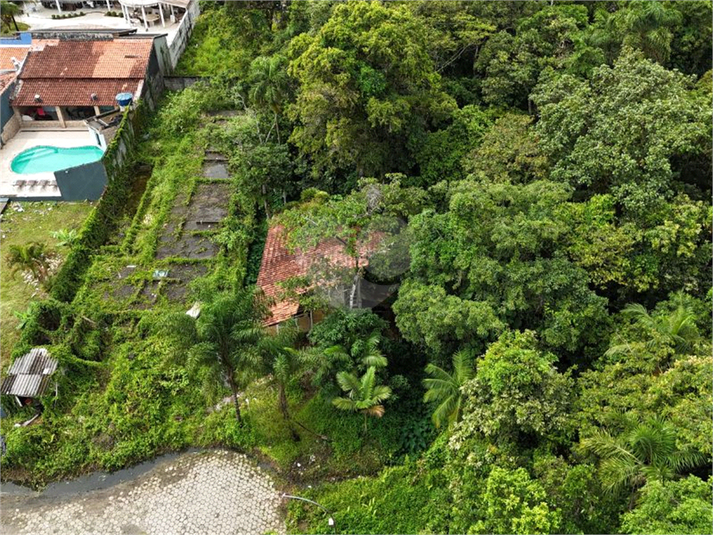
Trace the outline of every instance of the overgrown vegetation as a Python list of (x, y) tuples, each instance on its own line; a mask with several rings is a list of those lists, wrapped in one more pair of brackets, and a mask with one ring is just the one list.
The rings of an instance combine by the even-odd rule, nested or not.
[[(322, 504), (336, 522), (330, 527), (323, 509), (291, 503), (287, 525), (294, 532), (395, 533), (705, 533), (711, 525), (711, 297), (711, 4), (707, 2), (292, 2), (207, 4), (178, 71), (211, 79), (167, 98), (136, 140), (135, 163), (153, 167), (142, 197), (130, 211), (120, 207), (130, 191), (108, 193), (72, 247), (67, 264), (80, 266), (77, 276), (62, 272), (24, 330), (18, 353), (29, 344), (47, 345), (65, 368), (58, 397), (46, 396), (42, 420), (27, 428), (11, 428), (25, 413), (6, 419), (5, 477), (39, 482), (95, 467), (114, 469), (169, 449), (195, 445), (255, 449), (273, 460), (293, 490)], [(268, 224), (282, 224), (289, 249), (309, 248), (329, 238), (343, 244), (348, 266), (322, 266), (283, 287), (307, 309), (329, 312), (306, 337), (286, 328), (271, 336), (259, 327), (269, 305), (253, 288)], [(360, 310), (362, 281), (392, 290), (374, 311)], [(223, 155), (230, 180), (204, 177), (206, 153)], [(223, 211), (219, 224), (204, 226), (197, 215), (201, 201)], [(184, 314), (197, 300), (203, 308), (198, 320)]]
[(92, 209), (91, 203), (69, 203), (40, 202), (36, 203), (9, 204), (2, 216), (0, 238), (2, 242), (2, 254), (0, 258), (0, 292), (2, 296), (0, 307), (0, 320), (1, 356), (3, 364), (9, 362), (13, 346), (21, 334), (18, 328), (27, 318), (29, 302), (44, 295), (44, 289), (22, 267), (15, 272), (8, 259), (8, 254), (12, 246), (26, 246), (33, 241), (44, 244), (52, 257), (51, 268), (55, 269), (63, 260), (67, 253), (66, 248), (60, 245), (61, 240), (53, 235), (54, 229), (61, 228), (77, 230)]

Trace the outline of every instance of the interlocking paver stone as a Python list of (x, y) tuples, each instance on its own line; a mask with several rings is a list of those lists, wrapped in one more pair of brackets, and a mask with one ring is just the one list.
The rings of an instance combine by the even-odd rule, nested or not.
[(67, 496), (47, 498), (41, 495), (25, 496), (3, 496), (1, 506), (2, 534), (7, 535), (44, 535), (57, 534), (88, 535), (198, 535), (284, 533), (284, 525), (279, 512), (280, 496), (268, 474), (258, 468), (244, 455), (226, 451), (188, 453), (159, 465), (135, 479), (105, 489)]

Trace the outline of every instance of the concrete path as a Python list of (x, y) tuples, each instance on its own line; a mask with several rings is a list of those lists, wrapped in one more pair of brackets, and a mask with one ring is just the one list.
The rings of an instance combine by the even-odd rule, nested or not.
[(278, 510), (281, 499), (269, 476), (243, 455), (225, 451), (212, 451), (185, 454), (159, 464), (150, 471), (134, 479), (106, 489), (68, 496), (50, 497), (39, 495), (2, 497), (0, 517), (3, 535), (184, 535), (203, 535), (284, 533), (284, 526)]

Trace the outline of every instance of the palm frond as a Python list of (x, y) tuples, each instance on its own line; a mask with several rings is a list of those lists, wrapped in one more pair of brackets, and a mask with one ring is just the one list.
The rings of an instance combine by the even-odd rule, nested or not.
[(452, 359), (454, 371), (453, 377), (460, 386), (473, 377), (474, 373), (473, 358), (471, 353), (465, 350), (460, 350), (453, 355)]
[(433, 364), (428, 364), (425, 369), (426, 373), (436, 379), (439, 379), (445, 382), (449, 382), (449, 383), (453, 382), (453, 377), (447, 372), (441, 368)]
[(703, 454), (699, 452), (691, 450), (685, 450), (674, 453), (668, 460), (668, 463), (677, 474), (706, 464), (707, 462), (707, 457)]
[(448, 397), (460, 394), (457, 387), (450, 381), (446, 381), (439, 379), (423, 379), (423, 386), (428, 389), (424, 394), (424, 402), (439, 402)]
[(332, 404), (337, 408), (341, 410), (347, 410), (352, 411), (356, 410), (356, 403), (352, 399), (340, 397), (337, 397), (332, 400)]
[(609, 492), (616, 492), (628, 484), (632, 484), (636, 483), (636, 477), (639, 470), (639, 465), (634, 458), (617, 457), (603, 460), (599, 466), (599, 477), (605, 489)]
[(629, 303), (622, 311), (622, 315), (627, 318), (631, 319), (643, 326), (651, 328), (655, 328), (655, 321), (649, 314), (645, 307), (637, 303)]
[(449, 422), (455, 419), (455, 413), (458, 403), (458, 397), (454, 396), (448, 396), (438, 405), (432, 414), (432, 420), (435, 426), (439, 428), (447, 422)]
[(375, 373), (376, 369), (373, 367), (369, 367), (361, 379), (361, 383), (360, 392), (362, 399), (367, 400), (372, 399), (373, 395), (373, 391), (375, 386), (376, 380)]
[(371, 397), (373, 401), (381, 402), (385, 401), (391, 397), (392, 391), (390, 387), (383, 385), (378, 385), (374, 387)]
[(597, 431), (590, 437), (583, 440), (582, 443), (585, 449), (593, 453), (601, 458), (614, 458), (629, 459), (636, 462), (636, 457), (617, 441), (606, 431)]
[(380, 405), (373, 405), (363, 410), (364, 413), (370, 416), (379, 417), (379, 418), (383, 416), (385, 412), (384, 406)]
[(387, 366), (388, 362), (387, 358), (380, 354), (369, 354), (364, 357), (362, 361), (363, 364), (368, 367), (377, 367), (382, 368)]
[(336, 377), (339, 385), (342, 390), (346, 392), (360, 392), (362, 384), (360, 380), (354, 374), (347, 372), (339, 372)]

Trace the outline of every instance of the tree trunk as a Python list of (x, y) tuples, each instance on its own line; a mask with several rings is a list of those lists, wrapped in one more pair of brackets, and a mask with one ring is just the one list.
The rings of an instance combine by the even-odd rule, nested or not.
[(266, 185), (262, 183), (261, 189), (263, 197), (264, 210), (267, 218), (269, 219), (270, 215), (267, 200)]
[(238, 390), (233, 379), (231, 374), (229, 381), (232, 392), (232, 396), (235, 408), (236, 414), (236, 418), (238, 423), (242, 428), (243, 422), (239, 404), (238, 394)]
[(286, 420), (290, 420), (290, 417), (288, 404), (285, 390), (284, 386), (280, 381), (279, 386), (279, 399), (278, 397), (279, 405), (279, 409), (285, 419)]
[(349, 307), (351, 309), (357, 308), (361, 308), (362, 301), (361, 296), (360, 279), (361, 271), (359, 263), (359, 257), (360, 251), (357, 251), (357, 254), (355, 258), (356, 269), (352, 284), (352, 289), (350, 294)]
[(19, 28), (15, 19), (14, 15), (11, 14), (11, 18), (15, 28), (15, 31), (19, 31)]
[(275, 111), (274, 114), (274, 120), (278, 142), (278, 144), (281, 144), (281, 139), (279, 127), (278, 115)]
[(325, 441), (330, 441), (329, 437), (322, 435), (307, 427), (298, 421), (296, 420), (292, 420), (292, 422), (293, 422), (303, 429), (316, 436)]
[(357, 288), (358, 276), (355, 276), (353, 281), (352, 284), (349, 301), (349, 309), (354, 309), (355, 307), (355, 301)]
[(289, 412), (289, 408), (285, 389), (283, 383), (279, 381), (279, 392), (278, 401), (279, 409), (287, 423), (290, 431), (291, 436), (293, 441), (296, 442), (300, 441), (300, 437), (293, 427), (291, 418)]

